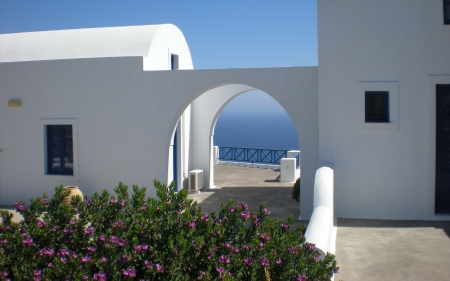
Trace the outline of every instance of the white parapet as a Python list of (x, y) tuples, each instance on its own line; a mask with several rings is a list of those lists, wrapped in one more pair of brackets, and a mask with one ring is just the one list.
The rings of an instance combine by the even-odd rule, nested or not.
[(217, 146), (213, 146), (213, 158), (214, 164), (219, 164), (219, 147)]
[(336, 233), (334, 227), (334, 173), (332, 169), (328, 167), (322, 167), (317, 170), (315, 179), (314, 190), (314, 195), (313, 212), (307, 229), (305, 235), (306, 241), (314, 244), (325, 253), (327, 252), (334, 253), (335, 245), (335, 237)]
[[(287, 158), (295, 158), (297, 154), (300, 154), (300, 150), (290, 150), (288, 151), (287, 152)], [(300, 155), (299, 158), (300, 160)]]
[(281, 176), (280, 181), (283, 182), (295, 182), (296, 180), (296, 159), (294, 158), (282, 158), (280, 162), (280, 168)]

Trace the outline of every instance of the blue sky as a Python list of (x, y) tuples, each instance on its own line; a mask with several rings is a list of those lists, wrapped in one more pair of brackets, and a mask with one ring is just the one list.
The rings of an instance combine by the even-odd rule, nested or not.
[[(0, 0), (0, 33), (9, 33), (80, 28), (171, 23), (179, 27), (183, 33), (189, 45), (195, 69), (224, 68), (238, 68), (317, 65), (317, 31), (316, 0), (191, 0), (42, 0)], [(254, 94), (240, 96), (237, 104), (251, 101), (254, 107), (263, 109), (271, 108), (266, 102), (255, 102)], [(228, 109), (234, 108), (232, 102)]]

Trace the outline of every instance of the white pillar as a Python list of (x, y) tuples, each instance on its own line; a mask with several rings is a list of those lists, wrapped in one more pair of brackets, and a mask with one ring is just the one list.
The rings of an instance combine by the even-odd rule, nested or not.
[(294, 158), (282, 158), (280, 162), (280, 168), (281, 176), (280, 181), (283, 182), (293, 182), (293, 184), (296, 180), (296, 159)]

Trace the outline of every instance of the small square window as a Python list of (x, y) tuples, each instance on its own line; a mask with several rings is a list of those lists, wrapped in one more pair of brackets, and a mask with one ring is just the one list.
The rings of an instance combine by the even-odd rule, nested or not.
[(450, 25), (450, 0), (443, 0), (443, 7), (444, 23), (446, 25)]
[(56, 175), (73, 175), (73, 140), (72, 125), (46, 125), (47, 145), (47, 174)]
[(389, 92), (385, 91), (365, 91), (365, 123), (389, 123)]

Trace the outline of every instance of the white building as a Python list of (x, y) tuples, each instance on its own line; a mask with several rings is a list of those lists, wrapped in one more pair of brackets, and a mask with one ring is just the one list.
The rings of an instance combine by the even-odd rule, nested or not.
[(180, 30), (172, 25), (102, 28), (9, 34), (0, 35), (0, 204), (10, 204), (20, 198), (28, 200), (46, 192), (51, 194), (56, 184), (78, 185), (86, 195), (114, 187), (119, 181), (149, 187), (149, 195), (154, 197), (153, 179), (181, 181), (191, 169), (205, 170), (204, 186), (213, 187), (212, 142), (215, 122), (224, 106), (236, 95), (255, 89), (260, 89), (275, 98), (284, 108), (291, 118), (297, 131), (302, 152), (302, 179), (301, 210), (302, 218), (308, 218), (312, 211), (314, 173), (319, 166), (327, 165), (335, 169), (334, 214), (339, 217), (407, 219), (448, 219), (450, 211), (450, 176), (446, 165), (447, 131), (446, 107), (450, 100), (450, 32), (448, 0), (409, 1), (403, 0), (362, 1), (318, 0), (319, 67), (306, 67), (251, 69), (194, 70), (187, 44)]

